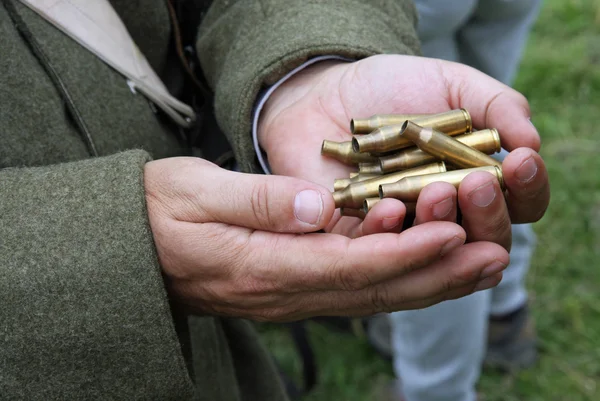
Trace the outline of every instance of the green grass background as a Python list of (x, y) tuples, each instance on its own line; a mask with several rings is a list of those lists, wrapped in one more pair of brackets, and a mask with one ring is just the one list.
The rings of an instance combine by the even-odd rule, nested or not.
[[(486, 401), (539, 400), (600, 400), (600, 0), (545, 0), (543, 8), (529, 41), (515, 86), (530, 99), (534, 122), (542, 137), (542, 154), (549, 169), (552, 193), (551, 204), (545, 217), (534, 226), (538, 236), (538, 245), (528, 280), (533, 310), (540, 338), (541, 358), (536, 368), (517, 374), (507, 375), (484, 371), (479, 387)], [(320, 369), (319, 386), (305, 401), (370, 400), (373, 389), (394, 377), (391, 364), (379, 358), (364, 340), (353, 336), (335, 333), (315, 324), (310, 324), (310, 335), (316, 349)], [(261, 330), (268, 346), (287, 371), (299, 375), (300, 363), (286, 330), (263, 324)]]

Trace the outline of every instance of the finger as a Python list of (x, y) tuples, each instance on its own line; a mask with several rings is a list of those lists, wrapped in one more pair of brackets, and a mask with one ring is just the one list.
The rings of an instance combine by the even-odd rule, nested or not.
[(538, 221), (544, 214), (548, 207), (550, 200), (550, 187), (547, 170), (541, 157), (535, 152), (530, 149), (520, 148), (508, 154), (503, 163), (502, 167), (504, 179), (508, 192), (507, 200), (511, 219), (513, 223), (529, 223)]
[(363, 220), (361, 217), (349, 216), (346, 215), (342, 216), (341, 209), (337, 209), (334, 213), (333, 217), (330, 222), (324, 230), (325, 232), (329, 233), (342, 235), (350, 238), (354, 238), (353, 234), (357, 229), (357, 227), (361, 224)]
[(468, 242), (487, 241), (497, 243), (509, 251), (511, 244), (511, 224), (505, 200), (498, 181), (493, 175), (486, 172), (476, 172), (470, 174), (461, 182), (458, 193), (458, 199), (462, 215), (462, 224), (467, 233)]
[[(490, 277), (483, 279), (479, 282), (473, 283), (427, 298), (402, 303), (398, 310), (410, 310), (421, 309), (429, 307), (448, 300), (458, 299), (467, 296), (476, 292), (494, 288), (501, 282), (504, 273), (498, 273)], [(374, 313), (372, 309), (367, 308), (356, 312), (358, 311), (353, 311), (348, 315), (355, 316), (366, 316), (371, 315)]]
[(184, 221), (201, 223), (208, 222), (217, 222), (268, 231), (297, 233), (316, 231), (326, 226), (331, 219), (335, 208), (331, 193), (325, 188), (313, 183), (290, 177), (244, 174), (224, 170), (199, 159), (189, 158), (183, 158), (163, 164), (169, 177), (163, 181), (170, 183), (168, 199), (172, 199), (171, 212), (176, 219)]
[[(499, 273), (482, 280), (475, 284), (466, 285), (432, 297), (405, 302), (396, 307), (388, 308), (377, 306), (372, 302), (362, 306), (355, 307), (354, 304), (348, 305), (344, 297), (340, 297), (338, 293), (320, 294), (316, 297), (304, 297), (300, 294), (294, 297), (294, 302), (281, 306), (266, 305), (261, 309), (262, 315), (266, 317), (258, 320), (285, 322), (301, 320), (316, 316), (339, 316), (358, 317), (371, 316), (376, 313), (385, 312), (391, 312), (420, 309), (426, 308), (448, 300), (458, 299), (479, 291), (494, 288), (501, 282), (503, 274)], [(242, 316), (247, 315), (242, 312), (236, 315)]]
[(406, 215), (406, 207), (402, 202), (395, 199), (382, 199), (369, 211), (361, 224), (356, 227), (351, 236), (353, 238), (379, 233), (392, 232), (398, 232), (402, 228), (402, 224)]
[(457, 247), (463, 244), (466, 238), (464, 230), (456, 224), (445, 222), (433, 222), (411, 228), (400, 234), (376, 234), (353, 239), (334, 234), (309, 234), (303, 235), (279, 234), (261, 231), (255, 231), (213, 223), (198, 224), (184, 223), (185, 227), (180, 227), (175, 249), (188, 250), (188, 254), (176, 255), (182, 264), (199, 264), (233, 269), (245, 275), (239, 281), (251, 286), (293, 289), (295, 291), (305, 290), (360, 289), (379, 282), (393, 278), (430, 264)]
[(438, 61), (441, 73), (447, 85), (449, 94), (449, 103), (452, 108), (465, 108), (470, 112), (475, 128), (481, 129), (486, 128), (497, 128), (501, 137), (502, 146), (509, 151), (520, 147), (529, 147), (539, 152), (540, 146), (540, 138), (538, 132), (531, 122), (531, 114), (528, 101), (521, 93), (475, 69), (459, 64), (442, 61)]
[(509, 260), (508, 252), (496, 244), (485, 242), (480, 242), (462, 245), (438, 261), (425, 268), (417, 270), (403, 276), (354, 292), (334, 291), (326, 293), (321, 293), (306, 302), (313, 302), (313, 306), (306, 309), (316, 309), (318, 304), (325, 308), (318, 314), (334, 314), (338, 313), (356, 315), (363, 315), (384, 312), (391, 312), (428, 306), (444, 300), (466, 295), (474, 291), (497, 285), (501, 278), (499, 274), (507, 267)]
[(455, 222), (457, 213), (456, 190), (451, 184), (442, 182), (435, 182), (426, 186), (419, 195), (416, 210), (416, 214), (415, 225), (433, 221), (446, 221)]
[(486, 278), (476, 283), (472, 283), (435, 296), (433, 297), (404, 304), (405, 310), (419, 309), (426, 308), (444, 301), (458, 299), (467, 296), (476, 292), (494, 288), (501, 282), (503, 275), (502, 271), (492, 276)]

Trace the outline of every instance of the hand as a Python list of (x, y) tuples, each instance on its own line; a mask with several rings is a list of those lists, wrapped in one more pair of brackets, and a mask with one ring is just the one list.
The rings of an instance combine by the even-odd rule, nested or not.
[[(542, 217), (549, 203), (549, 183), (543, 160), (536, 152), (540, 146), (539, 134), (529, 120), (529, 105), (521, 94), (476, 70), (460, 64), (418, 57), (382, 55), (351, 63), (335, 61), (320, 62), (298, 74), (278, 88), (266, 104), (259, 126), (259, 139), (274, 173), (302, 178), (321, 184), (331, 189), (334, 179), (346, 177), (351, 169), (334, 160), (319, 155), (322, 139), (345, 141), (350, 140), (349, 119), (368, 117), (374, 114), (403, 113), (435, 113), (465, 107), (471, 114), (475, 128), (498, 128), (503, 146), (512, 153), (503, 162), (504, 179), (508, 189), (507, 205), (495, 179), (486, 174), (472, 174), (462, 183), (458, 192), (451, 186), (437, 183), (429, 186), (421, 194), (417, 207), (417, 223), (439, 220), (455, 221), (457, 202), (460, 206), (469, 241), (492, 241), (510, 248), (510, 222), (519, 223), (534, 222)], [(405, 209), (401, 202), (393, 200), (378, 203), (362, 223), (357, 218), (335, 216), (327, 230), (354, 237), (376, 232), (397, 231), (404, 217)]]
[(508, 255), (504, 249), (492, 243), (465, 244), (466, 233), (459, 225), (446, 222), (434, 222), (414, 227), (401, 234), (384, 233), (353, 239), (337, 234), (309, 234), (330, 224), (334, 209), (334, 201), (327, 189), (316, 184), (289, 177), (252, 175), (230, 172), (198, 158), (174, 158), (150, 162), (145, 167), (144, 179), (149, 220), (170, 298), (192, 312), (235, 316), (259, 320), (286, 321), (317, 315), (363, 315), (424, 307), (497, 285), (508, 262)]

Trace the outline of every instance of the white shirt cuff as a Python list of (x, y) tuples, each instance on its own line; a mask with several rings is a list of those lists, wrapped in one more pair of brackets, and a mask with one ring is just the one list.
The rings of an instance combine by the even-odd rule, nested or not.
[(352, 62), (353, 60), (339, 56), (331, 55), (325, 55), (310, 59), (298, 67), (291, 71), (269, 88), (262, 91), (257, 98), (258, 102), (255, 107), (253, 115), (252, 134), (254, 148), (258, 158), (259, 163), (266, 174), (271, 174), (266, 155), (262, 150), (258, 141), (258, 121), (262, 110), (268, 99), (275, 90), (282, 84), (294, 75), (305, 68), (313, 64), (321, 61), (334, 59)]

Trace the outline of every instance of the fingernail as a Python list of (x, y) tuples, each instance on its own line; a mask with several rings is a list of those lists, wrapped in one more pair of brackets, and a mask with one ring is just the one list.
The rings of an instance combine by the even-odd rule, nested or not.
[(445, 217), (452, 211), (453, 205), (453, 201), (451, 197), (450, 197), (433, 205), (432, 206), (432, 210), (433, 216), (437, 219), (441, 219)]
[(488, 266), (482, 271), (480, 279), (481, 278), (487, 278), (493, 276), (498, 273), (504, 270), (507, 266), (503, 263), (499, 261), (496, 260)]
[(385, 217), (382, 222), (382, 226), (384, 230), (390, 230), (396, 227), (400, 224), (400, 218), (398, 217)]
[(294, 207), (294, 214), (297, 219), (302, 222), (313, 225), (317, 225), (321, 218), (324, 206), (323, 205), (323, 201), (320, 193), (313, 190), (305, 190), (298, 193), (295, 198)]
[(531, 119), (531, 117), (529, 117), (528, 119), (529, 123), (536, 129), (537, 132), (537, 129), (533, 123)]
[(442, 248), (441, 252), (441, 256), (443, 256), (450, 252), (454, 249), (464, 244), (465, 240), (465, 239), (455, 236), (447, 242)]
[(496, 196), (496, 192), (492, 181), (489, 182), (479, 187), (471, 192), (468, 197), (475, 206), (482, 207), (486, 207), (490, 205), (494, 200)]
[(517, 179), (523, 183), (527, 183), (533, 179), (537, 173), (538, 169), (537, 165), (533, 157), (530, 157), (524, 162), (519, 166), (515, 172)]
[(484, 279), (479, 282), (474, 289), (474, 292), (476, 292), (489, 289), (494, 287), (497, 285), (498, 281), (496, 276), (492, 276)]

